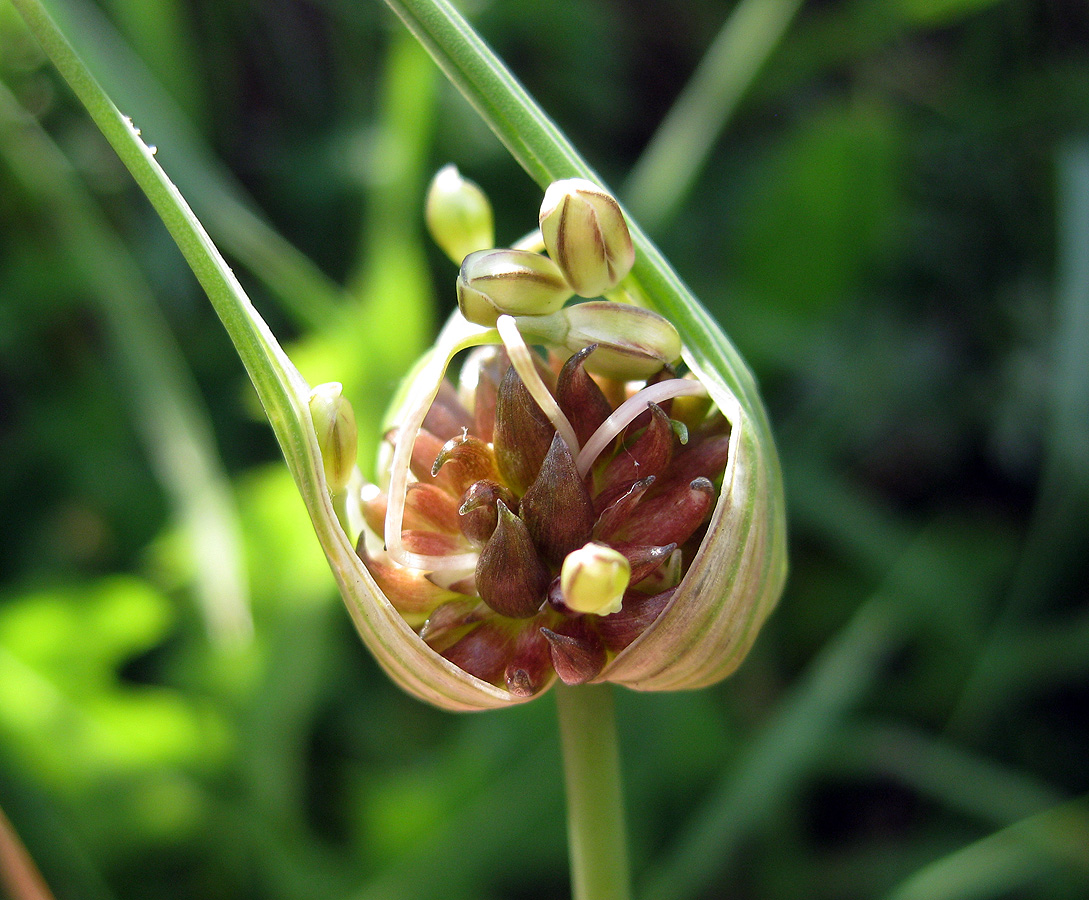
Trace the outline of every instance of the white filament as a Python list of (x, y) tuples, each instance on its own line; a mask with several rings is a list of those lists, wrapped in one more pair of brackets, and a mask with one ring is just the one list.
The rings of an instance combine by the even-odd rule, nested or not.
[(459, 316), (455, 316), (439, 338), (431, 355), (412, 381), (412, 386), (404, 405), (405, 413), (399, 424), (392, 458), (387, 510), (384, 525), (384, 540), (389, 557), (398, 565), (432, 571), (474, 571), (478, 554), (474, 552), (437, 556), (413, 553), (405, 549), (402, 538), (404, 512), (412, 452), (416, 437), (437, 394), (450, 361), (460, 350), (494, 340), (494, 332), (477, 328), (467, 335), (457, 333), (464, 329), (464, 320), (458, 322)]
[(576, 463), (580, 477), (584, 477), (600, 454), (630, 422), (647, 410), (649, 404), (657, 404), (674, 397), (685, 395), (706, 395), (706, 389), (697, 381), (689, 379), (671, 379), (643, 388), (618, 407), (593, 434), (577, 456)]
[(551, 422), (567, 445), (573, 457), (577, 455), (579, 451), (576, 435), (572, 426), (538, 373), (532, 354), (518, 330), (514, 316), (503, 315), (498, 318), (496, 326), (505, 346), (512, 365), (515, 369), (532, 397)]

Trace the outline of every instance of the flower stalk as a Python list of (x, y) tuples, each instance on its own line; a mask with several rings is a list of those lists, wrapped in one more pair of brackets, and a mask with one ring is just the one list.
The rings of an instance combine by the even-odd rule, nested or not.
[(555, 693), (559, 717), (564, 767), (573, 900), (629, 900), (631, 894), (622, 786), (612, 689), (609, 685), (583, 685), (576, 687), (559, 686)]

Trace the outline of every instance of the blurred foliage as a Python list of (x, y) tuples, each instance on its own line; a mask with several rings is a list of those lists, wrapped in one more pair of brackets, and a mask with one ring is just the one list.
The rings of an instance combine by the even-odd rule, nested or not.
[[(758, 370), (781, 442), (791, 516), (793, 574), (785, 598), (738, 675), (693, 695), (619, 695), (637, 895), (649, 898), (1080, 898), (1089, 891), (1089, 359), (1089, 12), (1080, 0), (808, 0), (767, 56), (679, 206), (655, 237)], [(229, 343), (159, 224), (7, 5), (0, 2), (0, 226), (0, 802), (60, 899), (144, 897), (549, 900), (567, 895), (561, 781), (550, 699), (501, 713), (456, 717), (425, 708), (392, 688), (355, 639), (306, 518)], [(360, 0), (54, 0), (50, 5), (125, 111), (131, 113), (310, 380), (342, 379), (357, 411), (369, 467), (386, 399), (453, 303), (452, 268), (423, 238), (421, 196), (432, 171), (451, 160), (493, 196), (500, 241), (513, 241), (539, 193), (379, 4)], [(492, 0), (468, 8), (476, 25), (604, 175), (620, 185), (735, 4), (708, 0)], [(201, 601), (207, 567), (234, 573), (253, 610), (253, 635), (224, 627)], [(221, 492), (210, 522), (239, 543), (193, 540), (184, 480), (197, 474)], [(181, 446), (200, 459), (162, 465)]]

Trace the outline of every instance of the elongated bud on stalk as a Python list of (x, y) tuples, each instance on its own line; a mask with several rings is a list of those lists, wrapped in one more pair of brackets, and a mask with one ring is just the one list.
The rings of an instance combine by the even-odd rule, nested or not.
[(431, 471), (433, 477), (438, 475), (444, 468), (448, 472), (458, 494), (467, 489), (472, 484), (482, 479), (493, 480), (497, 477), (493, 452), (486, 444), (477, 438), (466, 435), (461, 435), (446, 442), (437, 455)]
[(599, 540), (610, 540), (630, 520), (646, 492), (653, 486), (656, 480), (653, 475), (632, 483), (626, 492), (603, 508), (595, 524), (594, 537)]
[(460, 530), (474, 544), (483, 547), (494, 531), (498, 522), (498, 502), (503, 502), (511, 511), (517, 507), (517, 501), (509, 488), (502, 484), (485, 480), (481, 480), (470, 485), (463, 495), (461, 504), (458, 510)]
[(435, 650), (441, 652), (450, 646), (477, 624), (486, 620), (490, 613), (486, 606), (474, 599), (467, 598), (452, 600), (436, 607), (419, 629), (419, 637)]
[(527, 698), (539, 692), (554, 677), (549, 643), (539, 628), (529, 627), (522, 631), (515, 646), (504, 674), (505, 686), (510, 693), (521, 698)]
[(497, 465), (507, 484), (519, 495), (523, 494), (536, 477), (552, 443), (555, 429), (534, 401), (514, 368), (509, 367), (500, 384), (497, 397), (493, 442)]
[(549, 258), (528, 251), (507, 249), (496, 249), (471, 253), (464, 259), (456, 285), (459, 308), (466, 319), (480, 325), (493, 326), (500, 315), (542, 315), (558, 311), (573, 294), (559, 269)]
[(621, 610), (614, 614), (603, 618), (598, 625), (598, 632), (606, 646), (615, 653), (623, 650), (651, 626), (662, 613), (672, 598), (675, 590), (671, 589), (655, 595), (649, 595), (631, 590), (624, 598)]
[(575, 292), (585, 298), (600, 296), (617, 285), (629, 272), (634, 262), (635, 252), (625, 220), (618, 204), (612, 196), (588, 180), (575, 178), (553, 182), (546, 191), (539, 216), (542, 237), (548, 254), (556, 263)]
[(669, 418), (658, 404), (649, 404), (652, 416), (650, 423), (636, 441), (622, 453), (617, 455), (605, 468), (601, 478), (600, 502), (609, 504), (626, 493), (635, 482), (650, 477), (655, 477), (665, 470), (672, 458), (674, 441), (674, 434)]
[(585, 370), (585, 361), (597, 348), (597, 344), (591, 344), (571, 356), (561, 369), (557, 379), (556, 398), (559, 405), (573, 425), (580, 444), (584, 444), (612, 413), (613, 407), (598, 385)]
[(572, 551), (590, 539), (595, 520), (592, 497), (578, 474), (572, 455), (560, 435), (555, 434), (550, 449), (540, 466), (539, 474), (521, 500), (520, 512), (539, 552), (546, 562), (558, 565)]
[(637, 307), (605, 301), (594, 301), (567, 307), (549, 315), (518, 318), (518, 325), (529, 340), (559, 345), (574, 353), (594, 343), (598, 347), (585, 359), (584, 366), (589, 372), (623, 381), (648, 378), (679, 359), (682, 349), (680, 337), (670, 322), (652, 311)]
[(333, 382), (319, 385), (312, 389), (309, 400), (310, 411), (321, 454), (326, 481), (331, 494), (338, 494), (347, 484), (356, 463), (357, 441), (357, 428), (351, 404), (343, 397), (342, 384)]
[(435, 175), (428, 189), (425, 210), (426, 222), (432, 238), (454, 263), (459, 265), (466, 256), (473, 252), (494, 247), (493, 213), (490, 202), (478, 185), (462, 176), (455, 165), (447, 164)]
[(678, 547), (675, 543), (659, 546), (623, 546), (622, 551), (630, 566), (630, 585), (637, 585), (649, 576), (661, 568), (663, 564)]
[(678, 485), (642, 502), (638, 519), (617, 534), (619, 541), (634, 544), (648, 544), (657, 540), (682, 544), (706, 521), (716, 501), (714, 487), (708, 478), (696, 478), (686, 486)]

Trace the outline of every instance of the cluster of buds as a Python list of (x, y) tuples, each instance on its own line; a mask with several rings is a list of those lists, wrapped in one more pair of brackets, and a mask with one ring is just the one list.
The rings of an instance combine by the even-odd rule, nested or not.
[(613, 197), (588, 181), (573, 179), (550, 185), (540, 211), (539, 251), (492, 247), (491, 212), (480, 190), (449, 167), (435, 177), (426, 213), (435, 240), (461, 265), (457, 286), (459, 309), (430, 354), (410, 377), (390, 419), (378, 485), (361, 484), (344, 467), (355, 451), (349, 410), (336, 389), (316, 388), (311, 403), (329, 487), (346, 531), (357, 530), (356, 553), (385, 604), (401, 618), (413, 658), (431, 674), (379, 657), (398, 681), (422, 697), (449, 708), (480, 708), (532, 698), (558, 678), (569, 685), (608, 679), (646, 689), (693, 687), (720, 679), (737, 665), (782, 586), (758, 555), (769, 534), (754, 524), (753, 441), (746, 438), (744, 412), (730, 395), (715, 396), (682, 362), (682, 340), (667, 319), (642, 307), (600, 298), (619, 288), (636, 256), (623, 214)]

